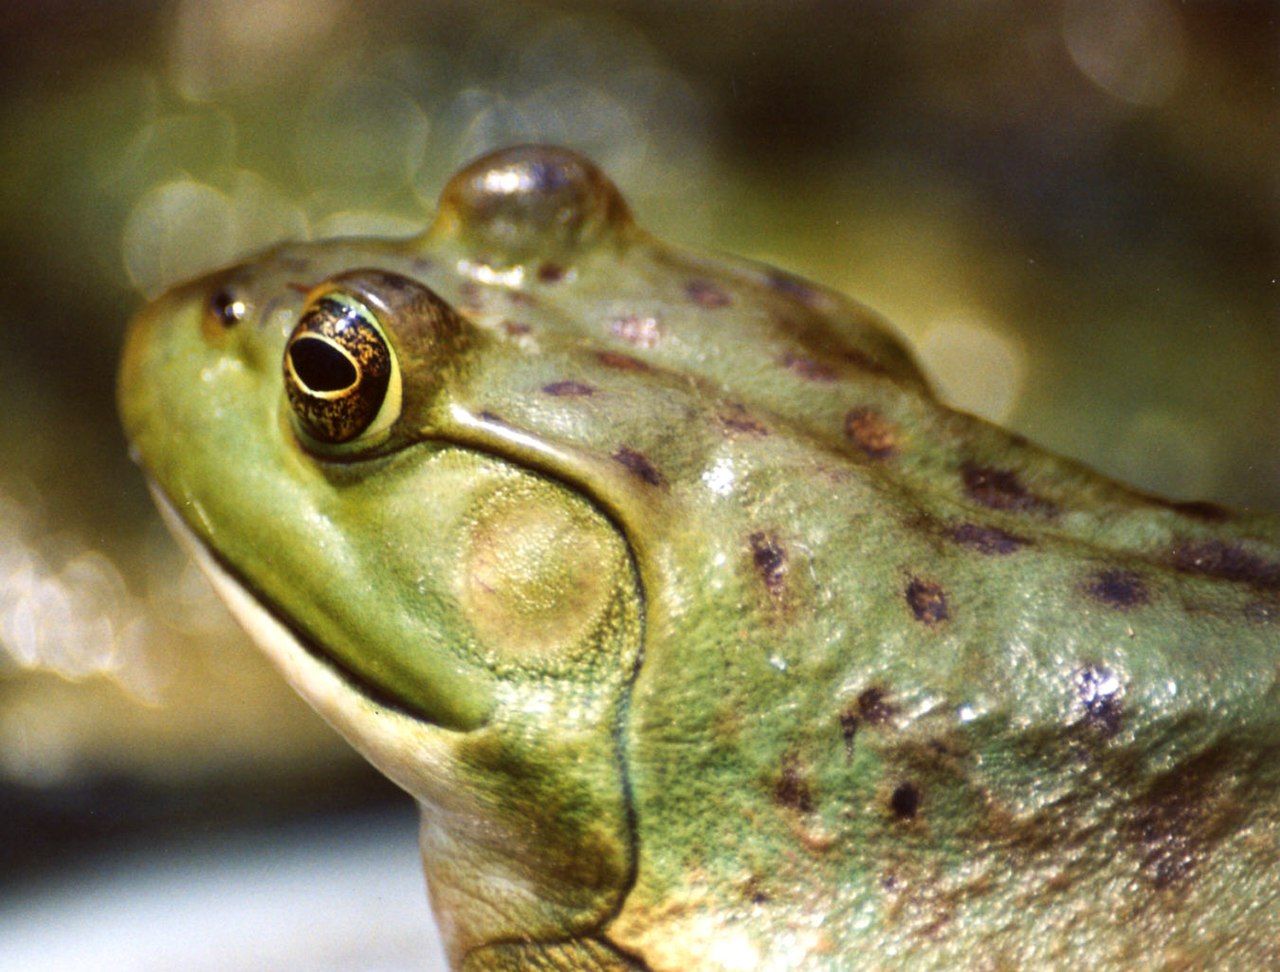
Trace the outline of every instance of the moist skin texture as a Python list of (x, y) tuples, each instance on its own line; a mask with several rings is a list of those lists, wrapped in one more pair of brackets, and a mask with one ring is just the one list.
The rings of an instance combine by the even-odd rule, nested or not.
[[(481, 158), (450, 181), (430, 229), (407, 241), (340, 240), (284, 246), (158, 299), (130, 327), (119, 396), (130, 441), (175, 526), (259, 644), (322, 715), (421, 804), (423, 863), (452, 962), (461, 969), (1256, 969), (1280, 967), (1280, 524), (1275, 517), (1148, 497), (937, 402), (893, 330), (856, 302), (764, 266), (675, 250), (637, 228), (616, 189), (590, 162), (566, 150), (523, 146)], [(332, 393), (368, 365), (363, 395), (332, 405), (298, 375)], [(315, 332), (288, 370), (291, 335), (310, 309)]]

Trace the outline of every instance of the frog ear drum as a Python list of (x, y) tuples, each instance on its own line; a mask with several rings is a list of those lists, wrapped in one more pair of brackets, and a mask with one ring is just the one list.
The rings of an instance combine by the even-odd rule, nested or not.
[(397, 359), (374, 313), (362, 301), (341, 290), (326, 290), (311, 298), (286, 345), (283, 368), (286, 395), (298, 425), (307, 436), (321, 443), (333, 445), (374, 438), (394, 424), (401, 407), (401, 382)]

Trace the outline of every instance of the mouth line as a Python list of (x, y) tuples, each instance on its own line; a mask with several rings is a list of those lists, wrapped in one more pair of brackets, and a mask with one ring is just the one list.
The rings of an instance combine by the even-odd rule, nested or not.
[[(155, 481), (147, 476), (147, 485), (166, 525), (179, 542), (192, 556), (238, 624), (263, 652), (276, 659), (280, 640), (258, 619), (242, 617), (248, 604), (270, 622), (292, 642), (284, 648), (302, 653), (368, 702), (380, 709), (418, 723), (440, 728), (444, 727), (375, 684), (336, 658), (319, 642), (298, 626), (289, 615), (250, 581), (231, 563), (201, 538), (183, 516), (176, 505)], [(247, 601), (247, 606), (235, 603), (240, 599)]]

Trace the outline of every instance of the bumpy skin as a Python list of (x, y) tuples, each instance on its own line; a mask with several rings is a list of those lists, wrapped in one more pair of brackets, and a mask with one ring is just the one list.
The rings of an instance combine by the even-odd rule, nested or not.
[[(936, 402), (898, 339), (871, 313), (839, 296), (761, 266), (674, 251), (635, 228), (617, 191), (588, 161), (562, 150), (520, 147), (480, 159), (450, 182), (430, 231), (407, 241), (344, 240), (286, 247), (170, 294), (142, 312), (131, 329), (121, 377), (121, 409), (136, 453), (227, 600), (303, 696), (423, 806), (423, 863), (453, 962), (463, 968), (837, 969), (1260, 968), (1280, 967), (1280, 523), (1144, 496)], [(281, 384), (284, 345), (308, 298), (335, 280), (374, 310), (400, 367), (404, 395), (392, 425), (369, 440), (324, 447), (300, 432)]]

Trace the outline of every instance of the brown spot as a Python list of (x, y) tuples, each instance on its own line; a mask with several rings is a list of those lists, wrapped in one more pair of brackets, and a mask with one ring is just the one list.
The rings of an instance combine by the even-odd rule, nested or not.
[(503, 320), (502, 326), (506, 334), (513, 337), (527, 335), (531, 330), (531, 326), (523, 322), (511, 320)]
[(854, 739), (860, 725), (879, 726), (890, 722), (897, 712), (897, 707), (888, 702), (886, 689), (874, 686), (861, 691), (854, 703), (842, 711), (839, 718), (847, 756), (852, 756)]
[(566, 271), (564, 267), (558, 264), (548, 262), (540, 265), (537, 270), (537, 279), (543, 283), (557, 283), (564, 279), (566, 275)]
[(844, 432), (847, 438), (871, 459), (882, 460), (893, 456), (897, 450), (897, 433), (895, 427), (878, 412), (870, 408), (862, 407), (850, 410), (845, 416), (844, 425)]
[(1135, 572), (1119, 569), (1108, 569), (1095, 574), (1086, 584), (1084, 589), (1089, 596), (1102, 603), (1121, 610), (1126, 610), (1149, 603), (1150, 595), (1144, 580)]
[(921, 793), (914, 783), (902, 782), (895, 787), (890, 798), (890, 808), (896, 818), (900, 820), (911, 820), (915, 818), (919, 810), (921, 799)]
[(729, 406), (729, 410), (718, 415), (720, 421), (726, 430), (753, 435), (763, 436), (768, 434), (768, 428), (751, 416), (743, 405), (735, 403)]
[(785, 550), (773, 535), (762, 532), (755, 532), (749, 538), (753, 561), (756, 568), (770, 592), (776, 594), (780, 592), (783, 586), (788, 568), (787, 556)]
[(837, 371), (831, 366), (805, 357), (792, 354), (786, 354), (780, 360), (781, 365), (805, 380), (820, 382), (833, 382), (837, 377)]
[(611, 333), (632, 345), (643, 348), (651, 348), (657, 345), (665, 334), (656, 318), (650, 316), (628, 315), (614, 320), (610, 324)]
[(602, 365), (618, 370), (638, 372), (645, 372), (653, 370), (646, 363), (628, 355), (606, 350), (596, 352), (596, 358)]
[(641, 453), (623, 445), (612, 454), (612, 458), (627, 469), (638, 478), (649, 485), (660, 487), (665, 485), (665, 479), (656, 467)]
[(870, 725), (881, 725), (890, 721), (897, 714), (897, 708), (888, 701), (886, 689), (874, 686), (866, 689), (860, 693), (856, 701), (858, 714), (861, 720)]
[(1208, 576), (1249, 585), (1264, 590), (1280, 590), (1280, 562), (1270, 561), (1245, 549), (1240, 545), (1217, 540), (1206, 540), (1179, 544), (1173, 551), (1174, 566), (1180, 571)]
[(1024, 486), (1015, 472), (967, 463), (960, 468), (966, 493), (976, 502), (991, 509), (1016, 512), (1033, 512), (1052, 515), (1058, 512), (1054, 504), (1035, 495)]
[(1111, 670), (1101, 666), (1090, 665), (1078, 671), (1074, 677), (1074, 687), (1077, 698), (1084, 711), (1084, 722), (1098, 729), (1104, 736), (1112, 736), (1121, 729), (1123, 713), (1122, 699), (1125, 690), (1120, 680)]
[(780, 775), (774, 785), (773, 794), (776, 803), (802, 813), (811, 813), (815, 806), (812, 792), (806, 777), (806, 772), (798, 757), (793, 753), (784, 754)]
[(907, 600), (917, 620), (931, 626), (949, 619), (947, 599), (944, 590), (938, 584), (913, 577), (908, 584), (905, 592)]
[(488, 423), (511, 427), (509, 423), (496, 413), (488, 410), (483, 410), (477, 415), (480, 419)]
[(956, 525), (951, 532), (952, 539), (958, 544), (986, 555), (1010, 555), (1031, 541), (1024, 538), (1007, 532), (999, 528), (966, 522)]
[(693, 280), (686, 284), (685, 293), (689, 298), (702, 307), (709, 309), (713, 309), (725, 307), (731, 303), (731, 298), (725, 291), (709, 281), (703, 280)]
[(296, 281), (289, 281), (286, 285), (289, 289), (301, 294), (306, 295), (310, 293), (314, 286)]
[(507, 300), (514, 305), (527, 306), (533, 306), (538, 303), (537, 299), (530, 293), (520, 290), (508, 290), (506, 293)]
[(544, 393), (558, 397), (585, 397), (593, 395), (596, 390), (593, 386), (581, 382), (570, 380), (565, 380), (546, 385), (541, 389)]
[(769, 271), (766, 278), (766, 283), (771, 289), (796, 299), (807, 305), (812, 305), (817, 301), (818, 291), (806, 282), (799, 278), (775, 269)]
[(1224, 836), (1236, 832), (1244, 810), (1232, 790), (1231, 781), (1238, 773), (1253, 775), (1236, 760), (1234, 765), (1229, 752), (1211, 749), (1159, 778), (1139, 799), (1128, 833), (1135, 844), (1142, 876), (1159, 890), (1173, 886), (1188, 878), (1197, 865)]
[(279, 258), (279, 266), (290, 273), (299, 274), (305, 273), (309, 269), (310, 265), (309, 261), (305, 258), (293, 256), (287, 256)]

